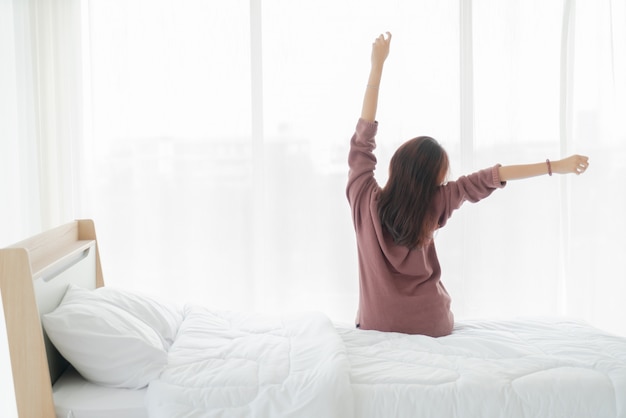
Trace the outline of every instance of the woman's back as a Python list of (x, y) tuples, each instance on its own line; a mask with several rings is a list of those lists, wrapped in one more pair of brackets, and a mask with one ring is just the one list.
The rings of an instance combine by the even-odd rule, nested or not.
[[(436, 336), (448, 335), (453, 329), (453, 316), (450, 310), (450, 297), (441, 281), (441, 270), (433, 241), (414, 249), (395, 243), (393, 237), (381, 224), (378, 214), (378, 200), (381, 190), (374, 178), (376, 159), (373, 153), (378, 124), (360, 119), (351, 141), (349, 160), (350, 169), (347, 190), (357, 241), (359, 263), (360, 291), (359, 310), (356, 323), (363, 329), (370, 329)], [(489, 195), (495, 189), (503, 186), (497, 177), (497, 168), (493, 167), (438, 187), (428, 210), (437, 220), (440, 226), (444, 225), (452, 212), (466, 200), (477, 201)]]

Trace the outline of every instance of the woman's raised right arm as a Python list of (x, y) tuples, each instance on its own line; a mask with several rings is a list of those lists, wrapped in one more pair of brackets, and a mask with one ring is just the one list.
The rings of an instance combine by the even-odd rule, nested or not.
[(548, 160), (544, 163), (527, 164), (519, 165), (503, 166), (499, 167), (499, 174), (501, 181), (516, 180), (528, 178), (536, 176), (555, 173), (560, 174), (581, 174), (585, 172), (589, 164), (588, 157), (580, 155), (573, 155), (564, 159), (553, 161)]

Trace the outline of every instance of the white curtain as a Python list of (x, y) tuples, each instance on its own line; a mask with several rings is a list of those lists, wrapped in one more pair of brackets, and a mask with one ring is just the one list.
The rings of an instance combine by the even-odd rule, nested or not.
[(209, 2), (198, 0), (110, 0), (3, 2), (2, 53), (1, 81), (10, 94), (2, 97), (2, 189), (9, 203), (2, 208), (2, 245), (49, 225), (82, 216), (96, 219), (106, 284), (148, 291), (179, 301), (190, 301), (225, 309), (274, 310), (322, 310), (335, 320), (352, 321), (358, 297), (356, 250), (345, 193), (347, 146), (359, 113), (373, 36), (389, 29), (395, 36), (385, 71), (379, 107), (378, 180), (384, 184), (389, 158), (400, 142), (423, 133), (439, 138), (451, 156), (453, 177), (497, 163), (512, 164), (556, 159), (573, 152), (588, 154), (592, 165), (583, 177), (544, 177), (512, 183), (482, 203), (465, 206), (436, 237), (444, 281), (452, 297), (457, 318), (565, 315), (581, 318), (607, 330), (626, 335), (621, 295), (626, 294), (626, 277), (619, 256), (626, 252), (625, 189), (621, 183), (626, 152), (626, 9), (624, 0), (576, 1), (431, 0), (422, 2), (243, 0)]
[(79, 0), (57, 1), (22, 1), (0, 0), (0, 184), (2, 194), (0, 244), (6, 245), (71, 219), (79, 206), (80, 195), (78, 185), (82, 162), (80, 157), (83, 144), (82, 66), (81, 9)]

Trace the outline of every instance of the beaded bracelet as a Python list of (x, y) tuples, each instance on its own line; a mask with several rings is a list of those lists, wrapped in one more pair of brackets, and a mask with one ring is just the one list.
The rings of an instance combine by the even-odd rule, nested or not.
[(548, 172), (549, 176), (552, 176), (552, 170), (551, 163), (549, 159), (546, 159), (547, 166), (548, 168)]

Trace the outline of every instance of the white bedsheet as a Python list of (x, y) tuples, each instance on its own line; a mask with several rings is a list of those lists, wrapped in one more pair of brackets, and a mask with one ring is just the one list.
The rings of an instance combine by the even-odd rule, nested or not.
[(612, 336), (578, 322), (551, 320), (519, 320), (515, 321), (468, 321), (457, 324), (452, 335), (436, 339), (423, 336), (356, 330), (351, 327), (337, 328), (347, 348), (350, 361), (356, 417), (381, 417), (549, 417), (626, 417), (626, 339)]
[(241, 417), (350, 418), (353, 405), (345, 347), (330, 321), (324, 315), (312, 313), (289, 318), (273, 318), (241, 313), (214, 312), (198, 307), (187, 307), (184, 320), (169, 353), (168, 366), (157, 381), (150, 383), (146, 397), (150, 418), (200, 417)]
[(160, 378), (150, 384), (146, 399), (151, 418), (200, 417), (290, 417), (340, 418), (399, 417), (550, 417), (626, 418), (626, 339), (609, 335), (582, 323), (559, 320), (467, 321), (458, 323), (452, 335), (440, 338), (359, 330), (351, 326), (332, 325), (322, 314), (309, 314), (287, 319), (274, 319), (239, 313), (219, 313), (196, 307), (187, 309), (185, 320), (169, 353), (169, 365)]
[(145, 389), (136, 390), (105, 387), (85, 380), (74, 368), (70, 367), (58, 380), (53, 386), (53, 394), (55, 406), (55, 414), (59, 418), (148, 418), (148, 414), (144, 404)]

